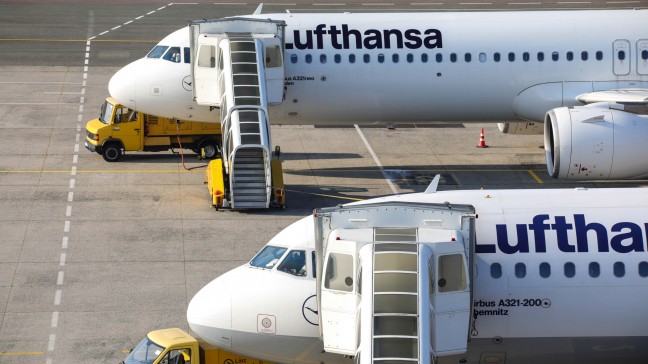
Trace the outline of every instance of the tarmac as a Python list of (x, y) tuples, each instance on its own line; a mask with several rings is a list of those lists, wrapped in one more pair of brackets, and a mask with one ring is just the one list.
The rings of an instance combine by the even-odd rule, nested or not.
[[(108, 163), (83, 147), (85, 123), (99, 114), (100, 105), (108, 94), (107, 81), (122, 66), (145, 55), (160, 39), (195, 18), (250, 14), (257, 4), (204, 1), (177, 3), (150, 1), (0, 1), (0, 241), (0, 363), (119, 363), (148, 331), (168, 327), (187, 328), (185, 310), (192, 296), (213, 278), (249, 260), (273, 235), (315, 208), (391, 194), (423, 191), (436, 174), (442, 174), (440, 189), (525, 188), (648, 186), (648, 181), (614, 182), (569, 182), (553, 180), (545, 171), (542, 135), (521, 136), (500, 134), (496, 125), (485, 123), (440, 125), (431, 127), (354, 127), (272, 126), (273, 144), (281, 146), (288, 208), (258, 211), (213, 210), (204, 181), (205, 163), (188, 151), (184, 157), (185, 170), (179, 153), (128, 153), (119, 163)], [(267, 1), (263, 12), (304, 11), (424, 11), (560, 8), (647, 7), (647, 1), (531, 2), (488, 2), (452, 3), (305, 1)], [(482, 126), (488, 148), (476, 148)]]

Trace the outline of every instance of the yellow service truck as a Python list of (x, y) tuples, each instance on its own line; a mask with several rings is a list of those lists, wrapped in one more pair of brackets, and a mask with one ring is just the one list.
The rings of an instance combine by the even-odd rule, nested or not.
[(234, 363), (257, 364), (268, 364), (270, 363), (234, 354), (211, 346), (197, 340), (184, 331), (178, 328), (172, 328), (153, 331), (148, 334), (130, 353), (122, 364), (229, 364)]
[(141, 113), (119, 104), (113, 99), (108, 97), (102, 106), (100, 117), (89, 121), (86, 125), (86, 134), (85, 147), (92, 152), (96, 152), (109, 162), (118, 162), (125, 151), (164, 151), (174, 148), (190, 149), (198, 154), (202, 151), (203, 158), (212, 159), (219, 153), (218, 149), (221, 139), (220, 123), (206, 123), (169, 119)]

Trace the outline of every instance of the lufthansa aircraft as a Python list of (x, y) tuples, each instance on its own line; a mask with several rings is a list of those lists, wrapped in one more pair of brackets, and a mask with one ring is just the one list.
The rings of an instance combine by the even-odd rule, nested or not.
[[(550, 11), (336, 14), (303, 13), (253, 14), (245, 18), (285, 23), (282, 33), (283, 86), (279, 82), (280, 102), (268, 109), (271, 124), (420, 123), (446, 121), (545, 122), (545, 144), (549, 173), (556, 178), (591, 178), (604, 179), (637, 178), (648, 175), (648, 159), (635, 156), (648, 154), (648, 10), (588, 10), (584, 11)], [(172, 33), (155, 46), (147, 56), (124, 67), (112, 77), (109, 86), (111, 96), (128, 107), (147, 113), (186, 120), (219, 122), (219, 111), (213, 107), (196, 103), (194, 91), (191, 32), (191, 25)]]
[(386, 197), (315, 211), (314, 215), (301, 219), (275, 236), (250, 262), (220, 276), (199, 291), (190, 302), (187, 313), (189, 327), (209, 344), (244, 355), (280, 363), (471, 363), (478, 364), (646, 363), (648, 352), (648, 189), (578, 189), (572, 190), (484, 190), (433, 192)]

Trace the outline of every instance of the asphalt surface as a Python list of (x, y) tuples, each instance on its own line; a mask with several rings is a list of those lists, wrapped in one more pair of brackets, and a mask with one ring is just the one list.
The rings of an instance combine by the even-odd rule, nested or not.
[[(412, 128), (330, 128), (276, 126), (272, 128), (274, 144), (282, 146), (288, 209), (250, 212), (214, 211), (210, 206), (204, 179), (204, 164), (188, 151), (183, 169), (180, 156), (169, 152), (127, 154), (122, 162), (109, 164), (83, 148), (85, 122), (95, 117), (104, 98), (108, 95), (107, 84), (112, 74), (125, 64), (145, 55), (160, 39), (194, 19), (252, 13), (257, 4), (206, 2), (171, 3), (155, 1), (0, 1), (0, 363), (117, 363), (149, 330), (175, 326), (186, 328), (185, 309), (195, 292), (218, 275), (249, 260), (262, 245), (283, 228), (318, 207), (389, 194), (423, 191), (436, 173), (443, 176), (440, 189), (646, 186), (646, 182), (569, 183), (550, 179), (545, 170), (541, 136), (514, 136), (500, 134), (494, 124), (475, 124)], [(617, 8), (648, 7), (648, 1), (532, 2), (398, 2), (286, 1), (266, 2), (264, 11), (424, 11), (568, 8)], [(489, 148), (475, 148), (483, 126)]]

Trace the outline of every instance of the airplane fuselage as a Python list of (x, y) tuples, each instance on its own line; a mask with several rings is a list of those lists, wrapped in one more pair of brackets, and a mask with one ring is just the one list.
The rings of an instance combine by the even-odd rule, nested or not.
[[(648, 190), (632, 189), (566, 190), (460, 191), (394, 196), (366, 201), (370, 203), (383, 201), (469, 204), (475, 207), (476, 256), (474, 270), (473, 314), (477, 316), (470, 330), (468, 351), (464, 354), (441, 358), (440, 363), (482, 363), (485, 358), (501, 358), (501, 363), (642, 363), (648, 355), (648, 258), (648, 206)], [(307, 259), (301, 275), (281, 271), (282, 259), (277, 258), (273, 268), (254, 266), (254, 261), (227, 273), (203, 288), (192, 300), (187, 313), (190, 326), (198, 335), (212, 344), (250, 356), (280, 362), (303, 363), (352, 363), (352, 359), (322, 351), (316, 300), (315, 262), (311, 258), (315, 249), (312, 217), (307, 217), (293, 224), (269, 241), (267, 247), (285, 248), (286, 256), (294, 252), (304, 252)], [(266, 332), (261, 324), (265, 317), (270, 320)]]
[[(643, 10), (609, 11), (442, 13), (374, 14), (268, 14), (249, 16), (285, 21), (285, 75), (283, 104), (269, 108), (272, 124), (315, 124), (468, 121), (506, 121), (524, 119), (542, 121), (546, 112), (555, 107), (580, 105), (575, 96), (591, 91), (648, 87), (648, 35), (644, 32), (648, 17), (648, 12)], [(194, 103), (190, 82), (191, 66), (186, 57), (177, 63), (162, 59), (143, 58), (127, 66), (111, 79), (110, 92), (121, 103), (143, 112), (170, 117), (218, 122), (219, 112)], [(189, 30), (185, 27), (162, 40), (159, 45), (189, 48)]]

